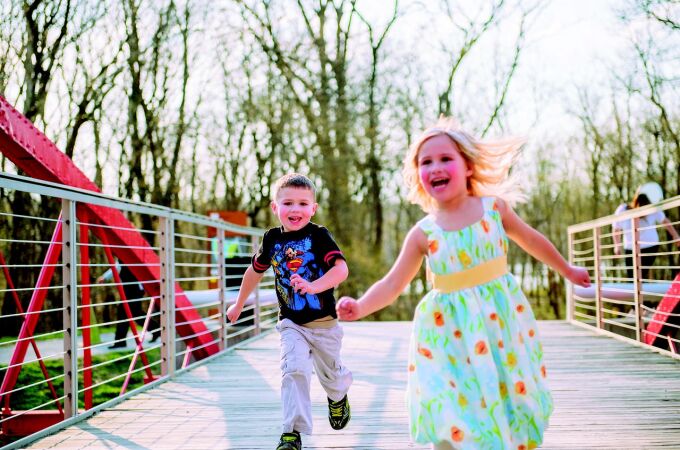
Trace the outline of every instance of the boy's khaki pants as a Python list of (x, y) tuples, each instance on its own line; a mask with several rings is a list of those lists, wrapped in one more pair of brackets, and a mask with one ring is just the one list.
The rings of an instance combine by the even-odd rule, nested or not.
[(284, 319), (277, 324), (277, 329), (280, 333), (281, 347), (281, 364), (282, 378), (281, 393), (283, 409), (283, 433), (295, 431), (306, 434), (312, 434), (312, 416), (310, 394), (311, 373), (313, 367), (322, 386), (331, 400), (339, 401), (346, 395), (353, 380), (351, 372), (341, 364), (340, 353), (343, 331), (339, 324), (331, 328), (307, 328), (296, 324), (288, 319)]

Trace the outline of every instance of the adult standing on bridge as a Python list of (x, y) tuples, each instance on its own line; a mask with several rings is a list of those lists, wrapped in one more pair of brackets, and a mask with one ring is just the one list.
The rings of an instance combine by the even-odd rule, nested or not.
[(227, 316), (232, 323), (238, 319), (246, 300), (269, 267), (274, 269), (277, 295), (279, 302), (279, 322), (277, 326), (281, 340), (281, 362), (282, 378), (281, 393), (283, 408), (283, 433), (276, 450), (300, 450), (302, 446), (300, 433), (312, 434), (312, 416), (310, 394), (312, 365), (328, 397), (329, 419), (332, 428), (338, 430), (344, 428), (350, 420), (350, 408), (347, 393), (352, 382), (352, 373), (341, 363), (340, 354), (343, 331), (337, 320), (333, 289), (348, 277), (348, 270), (344, 256), (326, 228), (310, 222), (317, 209), (314, 184), (307, 177), (294, 173), (281, 177), (273, 187), (274, 200), (270, 204), (281, 225), (266, 232), (258, 251), (244, 275), (236, 303), (228, 308)]
[[(139, 326), (143, 326), (145, 321), (145, 314), (141, 303), (145, 295), (144, 287), (139, 282), (129, 268), (116, 260), (115, 266), (120, 278), (123, 290), (133, 318)], [(126, 337), (130, 326), (130, 320), (123, 305), (123, 301), (121, 298), (116, 306), (116, 324), (113, 342), (109, 349), (119, 349), (127, 347)], [(160, 336), (160, 324), (158, 319), (153, 315), (149, 322), (149, 326), (152, 331), (152, 338), (150, 342), (155, 342)], [(107, 281), (111, 281), (114, 277), (112, 268), (110, 268), (95, 280), (99, 284)]]
[[(641, 255), (642, 279), (645, 280), (650, 278), (653, 264), (659, 251), (660, 239), (657, 229), (658, 225), (663, 225), (672, 238), (676, 247), (680, 247), (680, 237), (670, 221), (661, 210), (657, 210), (639, 218), (639, 237), (638, 242)], [(616, 255), (625, 254), (626, 275), (631, 281), (634, 277), (633, 258), (633, 240), (632, 236), (633, 222), (632, 219), (618, 221), (613, 224), (613, 238), (615, 245), (614, 250)], [(630, 205), (623, 203), (615, 210), (615, 215), (619, 215), (630, 209), (638, 208), (652, 204), (648, 195), (641, 187), (636, 193)], [(620, 239), (623, 234), (623, 243)]]

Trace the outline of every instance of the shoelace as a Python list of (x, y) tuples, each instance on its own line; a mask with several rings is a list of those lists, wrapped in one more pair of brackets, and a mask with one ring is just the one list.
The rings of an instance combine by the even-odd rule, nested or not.
[(282, 436), (282, 441), (285, 442), (294, 442), (297, 440), (297, 436), (293, 435), (284, 435), (286, 436)]
[(342, 417), (343, 413), (343, 407), (344, 405), (335, 406), (331, 405), (330, 408), (332, 418), (333, 417)]

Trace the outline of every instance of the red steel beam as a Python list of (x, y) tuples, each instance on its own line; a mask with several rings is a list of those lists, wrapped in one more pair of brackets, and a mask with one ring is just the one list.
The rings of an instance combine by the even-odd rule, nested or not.
[[(9, 104), (4, 97), (0, 96), (0, 151), (20, 169), (31, 177), (95, 192), (101, 192), (99, 188), (53, 143), (26, 118)], [(144, 283), (144, 281), (160, 280), (160, 259), (140, 233), (126, 230), (135, 230), (134, 225), (126, 219), (122, 212), (111, 208), (82, 203), (81, 207), (87, 210), (90, 218), (98, 223), (112, 228), (93, 227), (93, 231), (100, 236), (104, 233), (110, 245), (121, 246), (112, 248), (114, 255), (124, 264), (128, 264), (135, 277), (143, 284), (150, 297), (160, 297), (160, 283)], [(176, 326), (179, 336), (192, 336), (185, 341), (195, 349), (194, 354), (198, 360), (219, 352), (217, 343), (211, 343), (212, 339), (201, 317), (184, 294), (177, 282), (175, 286), (176, 322), (185, 324)]]

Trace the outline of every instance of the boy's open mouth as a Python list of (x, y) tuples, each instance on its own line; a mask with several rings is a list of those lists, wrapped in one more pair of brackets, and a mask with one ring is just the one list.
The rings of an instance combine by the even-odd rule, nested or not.
[(289, 217), (288, 219), (291, 224), (299, 224), (297, 223), (301, 222), (302, 218), (300, 217), (294, 216), (296, 217)]

